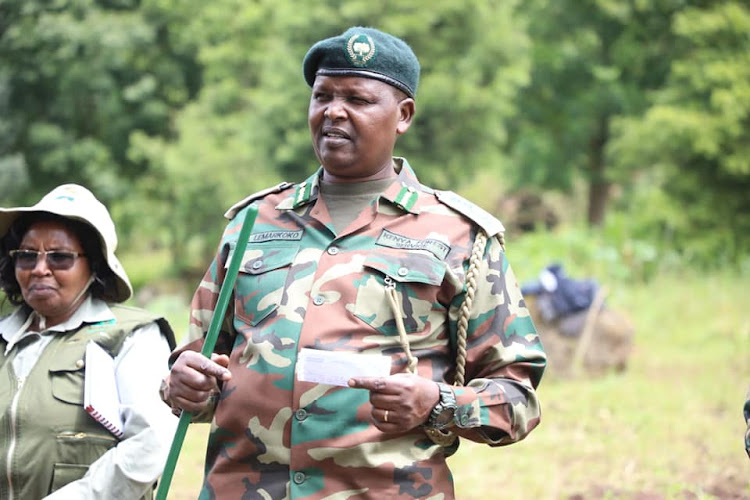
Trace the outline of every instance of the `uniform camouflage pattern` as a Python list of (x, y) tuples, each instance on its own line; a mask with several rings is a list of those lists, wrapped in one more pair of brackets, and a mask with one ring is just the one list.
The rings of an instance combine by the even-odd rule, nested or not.
[[(412, 352), (419, 360), (418, 375), (452, 383), (455, 356), (449, 339), (455, 339), (458, 313), (466, 291), (465, 275), (479, 223), (491, 233), (481, 266), (467, 340), (466, 387), (456, 388), (458, 436), (498, 447), (522, 440), (540, 421), (540, 408), (535, 391), (547, 360), (498, 237), (502, 225), (480, 209), (449, 193), (442, 193), (441, 202), (434, 191), (421, 185), (406, 161), (398, 158), (399, 176), (381, 196), (337, 237), (324, 202), (317, 197), (321, 170), (299, 185), (282, 185), (252, 201), (260, 208), (241, 266), (234, 297), (215, 350), (229, 354), (232, 379), (225, 383), (213, 419), (206, 460), (206, 475), (200, 498), (338, 499), (381, 498), (454, 498), (453, 481), (445, 459), (451, 452), (431, 442), (420, 428), (400, 434), (385, 435), (370, 423), (369, 391), (299, 381), (294, 377), (298, 350), (308, 348), (390, 356), (392, 374), (406, 372), (407, 362), (383, 285), (387, 276), (396, 282)], [(193, 298), (188, 349), (200, 350), (246, 207), (228, 224), (216, 256)]]

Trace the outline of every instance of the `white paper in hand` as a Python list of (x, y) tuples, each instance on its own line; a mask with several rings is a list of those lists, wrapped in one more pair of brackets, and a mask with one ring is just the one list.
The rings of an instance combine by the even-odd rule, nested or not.
[(85, 377), (84, 384), (84, 406), (87, 412), (118, 438), (122, 438), (124, 426), (120, 413), (120, 403), (114, 369), (114, 360), (100, 345), (92, 341), (86, 345)]
[(307, 348), (302, 348), (299, 354), (297, 368), (297, 378), (302, 381), (341, 386), (348, 386), (347, 381), (353, 377), (381, 377), (390, 375), (391, 361), (390, 357), (386, 356), (336, 351), (326, 351)]

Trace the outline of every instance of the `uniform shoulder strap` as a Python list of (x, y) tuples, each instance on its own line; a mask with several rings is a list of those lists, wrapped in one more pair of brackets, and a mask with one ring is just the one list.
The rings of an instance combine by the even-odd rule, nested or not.
[(284, 181), (272, 187), (256, 192), (236, 203), (227, 210), (224, 215), (228, 219), (233, 219), (237, 213), (253, 201), (264, 197), (270, 194), (280, 192), (293, 186), (295, 184)]
[(478, 225), (486, 234), (489, 237), (503, 234), (505, 230), (503, 224), (495, 217), (477, 205), (451, 191), (447, 191), (435, 190), (435, 195), (439, 201), (468, 218)]

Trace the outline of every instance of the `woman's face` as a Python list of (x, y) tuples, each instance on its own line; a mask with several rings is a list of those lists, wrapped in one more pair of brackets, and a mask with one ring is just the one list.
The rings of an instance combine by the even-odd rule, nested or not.
[[(15, 274), (25, 302), (38, 313), (46, 317), (47, 327), (59, 324), (69, 319), (86, 296), (82, 291), (88, 286), (91, 273), (88, 261), (85, 256), (75, 258), (72, 267), (60, 270), (58, 266), (49, 267), (48, 259), (44, 254), (40, 254), (33, 268), (26, 269), (16, 263)], [(24, 235), (19, 250), (31, 250), (39, 252), (49, 252), (53, 251), (83, 253), (83, 247), (74, 232), (61, 223), (48, 221), (33, 223)]]

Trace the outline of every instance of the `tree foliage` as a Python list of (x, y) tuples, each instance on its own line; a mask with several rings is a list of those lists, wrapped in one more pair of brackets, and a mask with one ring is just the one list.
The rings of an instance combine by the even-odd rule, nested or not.
[(355, 25), (371, 25), (405, 38), (423, 64), (414, 125), (397, 143), (397, 154), (407, 156), (425, 184), (474, 193), (473, 199), (491, 211), (498, 196), (512, 185), (571, 194), (583, 182), (588, 188), (588, 222), (604, 226), (607, 211), (622, 211), (628, 218), (614, 216), (611, 225), (673, 249), (711, 255), (719, 249), (732, 261), (749, 252), (750, 124), (750, 17), (747, 3), (739, 0), (510, 0), (433, 0), (427, 9), (421, 0), (294, 2), (287, 0), (0, 0), (0, 205), (32, 202), (57, 183), (83, 182), (110, 206), (125, 244), (169, 247), (174, 269), (203, 268), (223, 226), (222, 213), (235, 201), (282, 180), (299, 181), (317, 168), (306, 120), (309, 90), (302, 77), (301, 62), (311, 43)]
[(641, 116), (624, 118), (617, 123), (617, 139), (611, 147), (613, 160), (626, 168), (646, 170), (642, 178), (677, 204), (678, 210), (653, 212), (651, 217), (668, 244), (719, 263), (735, 260), (750, 250), (750, 105), (750, 8), (746, 2), (717, 2), (696, 2), (677, 13), (672, 28), (675, 39), (675, 52), (667, 81), (653, 95), (650, 106)]
[(23, 174), (15, 177), (13, 193), (23, 192), (22, 196), (13, 196), (12, 200), (34, 200), (55, 185), (74, 180), (88, 185), (107, 201), (127, 193), (130, 181), (148, 172), (148, 165), (129, 161), (130, 135), (135, 129), (152, 136), (168, 132), (171, 111), (189, 101), (200, 85), (189, 54), (176, 53), (170, 44), (167, 26), (135, 0), (88, 1), (4, 0), (0, 5), (0, 115), (0, 164)]
[(660, 87), (668, 73), (672, 39), (669, 28), (673, 14), (685, 3), (681, 0), (666, 0), (623, 2), (616, 0), (541, 0), (529, 3), (531, 13), (530, 34), (534, 44), (532, 82), (520, 95), (522, 114), (516, 125), (513, 144), (514, 159), (525, 168), (519, 169), (518, 183), (536, 185), (546, 189), (570, 190), (577, 179), (584, 178), (589, 186), (588, 201), (588, 221), (595, 225), (603, 224), (612, 185), (627, 179), (627, 173), (616, 169), (606, 156), (606, 149), (612, 135), (611, 126), (615, 117), (638, 116), (647, 106), (649, 92)]

